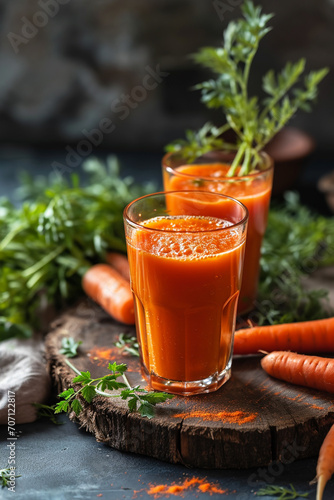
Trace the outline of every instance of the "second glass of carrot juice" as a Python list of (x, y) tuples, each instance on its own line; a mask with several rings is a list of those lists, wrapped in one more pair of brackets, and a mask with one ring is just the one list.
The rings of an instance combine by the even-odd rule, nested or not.
[(210, 191), (231, 196), (239, 200), (248, 208), (249, 214), (248, 228), (243, 276), (238, 308), (238, 314), (246, 313), (252, 309), (256, 298), (259, 278), (261, 246), (266, 227), (271, 194), (274, 168), (272, 160), (266, 153), (261, 153), (262, 164), (252, 173), (242, 176), (236, 175), (232, 177), (226, 176), (234, 156), (229, 153), (216, 151), (212, 152), (189, 164), (178, 154), (172, 153), (165, 155), (162, 161), (164, 186), (165, 191), (180, 190), (188, 190), (192, 189)]
[(153, 389), (184, 395), (196, 394), (214, 391), (230, 378), (233, 342), (237, 305), (241, 281), (248, 217), (247, 208), (240, 202), (232, 198), (216, 193), (200, 191), (180, 191), (164, 193), (156, 193), (139, 198), (128, 205), (124, 212), (124, 219), (132, 289), (134, 294), (136, 323), (143, 375)]

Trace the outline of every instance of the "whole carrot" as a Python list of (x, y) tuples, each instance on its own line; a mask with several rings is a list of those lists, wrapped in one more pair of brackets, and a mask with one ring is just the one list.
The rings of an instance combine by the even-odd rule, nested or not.
[(326, 484), (331, 477), (334, 472), (334, 424), (329, 431), (320, 449), (319, 454), (316, 471), (317, 473), (316, 478), (310, 483), (318, 482), (317, 487), (317, 493), (316, 500), (322, 500), (323, 496), (323, 492)]
[(125, 255), (118, 252), (109, 252), (106, 256), (106, 262), (116, 269), (123, 277), (129, 281), (130, 281), (130, 274), (128, 260), (126, 256)]
[(334, 352), (334, 317), (324, 319), (304, 322), (282, 324), (270, 326), (256, 326), (251, 328), (238, 330), (235, 332), (234, 347), (234, 354), (249, 354), (256, 353), (261, 350), (269, 352), (277, 350), (289, 350), (303, 353), (326, 352)]
[(324, 358), (316, 356), (303, 355), (284, 351), (276, 351), (264, 356), (261, 361), (262, 368), (270, 375), (274, 377), (291, 383), (308, 387), (332, 393), (334, 393), (334, 359), (330, 358)]
[(98, 264), (91, 267), (85, 274), (82, 281), (83, 288), (87, 295), (99, 304), (103, 309), (120, 322), (127, 324), (134, 324), (135, 320), (134, 313), (134, 305), (133, 298), (129, 282), (124, 278), (113, 268), (106, 264)]

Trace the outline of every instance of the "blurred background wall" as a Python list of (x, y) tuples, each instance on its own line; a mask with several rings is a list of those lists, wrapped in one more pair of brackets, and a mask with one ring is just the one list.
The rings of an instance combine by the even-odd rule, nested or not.
[[(99, 147), (115, 152), (125, 150), (161, 151), (166, 143), (183, 135), (184, 128), (197, 128), (209, 118), (220, 124), (220, 114), (211, 115), (199, 102), (199, 94), (188, 89), (208, 76), (193, 64), (188, 55), (204, 45), (218, 45), (229, 21), (240, 14), (241, 0), (0, 0), (1, 45), (0, 50), (0, 143), (8, 145), (51, 146), (77, 145), (87, 137)], [(312, 114), (299, 113), (292, 124), (311, 134), (323, 150), (333, 149), (334, 111), (334, 0), (258, 0), (265, 12), (276, 12), (271, 24), (275, 28), (264, 40), (254, 64), (252, 91), (258, 91), (261, 75), (270, 68), (280, 69), (287, 60), (294, 61), (303, 56), (307, 58), (307, 68), (332, 67), (331, 73), (321, 85), (320, 96)]]

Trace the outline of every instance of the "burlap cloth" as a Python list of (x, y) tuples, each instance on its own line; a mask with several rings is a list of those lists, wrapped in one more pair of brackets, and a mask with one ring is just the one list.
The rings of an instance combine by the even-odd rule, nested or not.
[(36, 418), (37, 410), (31, 403), (42, 403), (46, 401), (50, 393), (51, 383), (50, 377), (47, 371), (44, 356), (44, 349), (43, 342), (31, 339), (25, 340), (12, 339), (4, 342), (0, 342), (0, 424), (7, 424), (8, 420), (8, 391), (15, 392), (15, 423), (19, 424), (33, 422)]

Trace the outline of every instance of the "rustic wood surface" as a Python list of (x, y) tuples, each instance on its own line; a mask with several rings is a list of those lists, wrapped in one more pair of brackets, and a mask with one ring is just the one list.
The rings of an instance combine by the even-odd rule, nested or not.
[[(316, 455), (325, 436), (334, 420), (334, 405), (332, 395), (287, 384), (271, 378), (260, 368), (260, 356), (235, 357), (233, 362), (232, 377), (219, 391), (206, 395), (175, 398), (157, 406), (156, 415), (151, 421), (127, 410), (127, 402), (117, 399), (96, 397), (90, 405), (83, 403), (84, 409), (78, 417), (71, 413), (70, 418), (80, 423), (81, 427), (94, 434), (97, 440), (119, 450), (147, 455), (169, 462), (204, 468), (246, 468), (266, 465), (277, 459), (286, 464), (299, 459)], [(65, 362), (64, 356), (59, 353), (62, 337), (71, 336), (83, 342), (79, 349), (79, 355), (71, 361), (78, 370), (89, 370), (95, 378), (106, 374), (108, 362), (114, 360), (127, 363), (129, 383), (145, 385), (141, 377), (138, 358), (122, 353), (113, 345), (121, 332), (135, 334), (135, 328), (121, 325), (110, 318), (97, 306), (88, 300), (83, 300), (74, 308), (62, 315), (53, 324), (53, 330), (46, 336), (46, 352), (48, 364), (59, 391), (69, 387), (75, 375)]]

